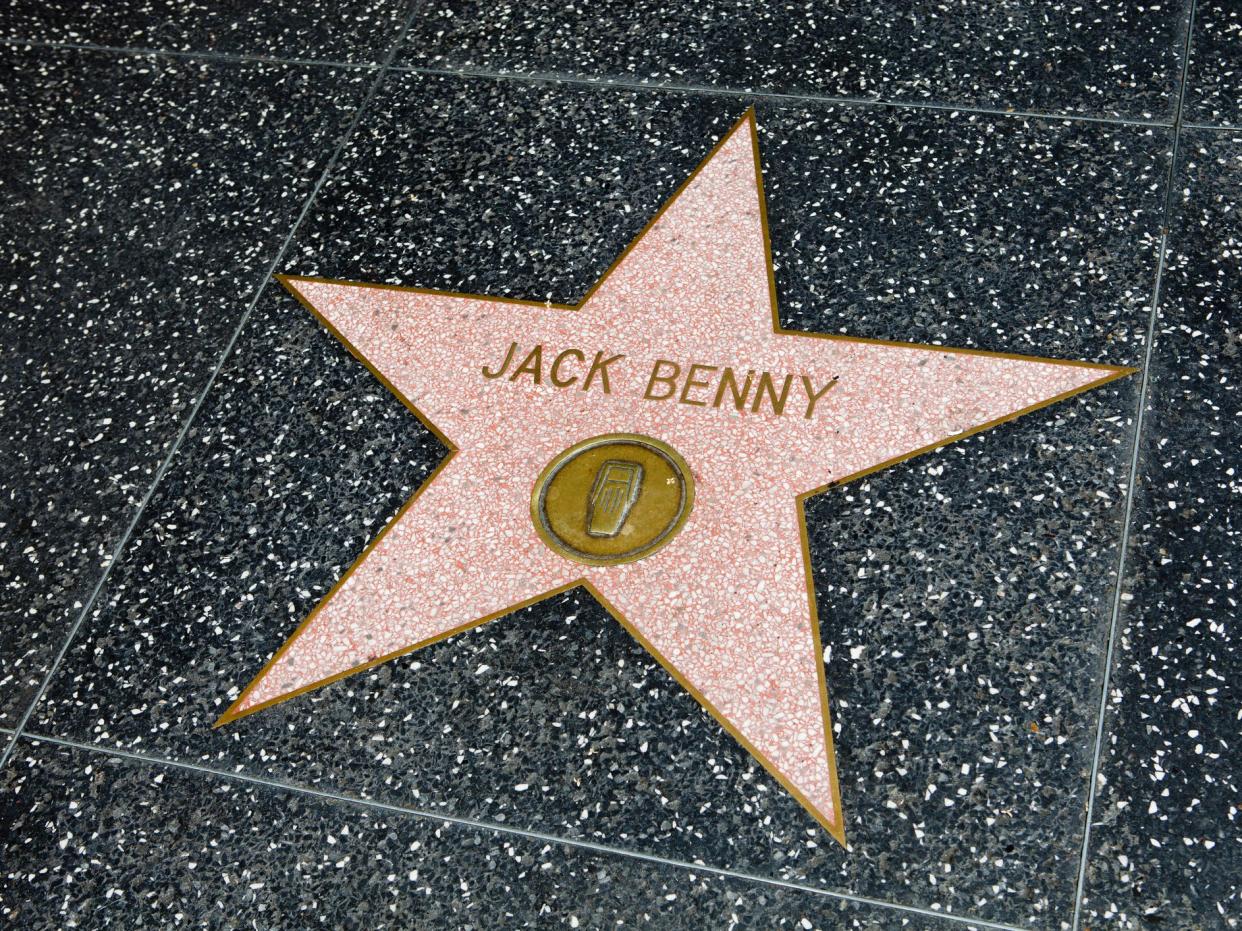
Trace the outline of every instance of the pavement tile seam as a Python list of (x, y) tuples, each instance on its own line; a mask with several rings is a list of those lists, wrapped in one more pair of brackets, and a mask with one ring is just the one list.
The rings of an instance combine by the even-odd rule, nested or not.
[(182, 59), (329, 67), (365, 71), (380, 71), (385, 65), (369, 62), (351, 62), (325, 59), (280, 57), (252, 54), (205, 51), (190, 51), (109, 45), (103, 44), (32, 39), (21, 37), (0, 38), (0, 45), (22, 48), (42, 48), (112, 53), (122, 55), (178, 58)]
[(330, 60), (287, 58), (229, 53), (169, 50), (15, 38), (0, 38), (2, 45), (89, 50), (133, 55), (166, 56), (189, 59), (207, 59), (375, 70), (386, 67), (395, 72), (492, 80), (506, 80), (530, 83), (555, 83), (632, 91), (651, 91), (791, 102), (800, 102), (858, 107), (923, 110), (991, 116), (1161, 128), (1171, 127), (1173, 122), (1156, 119), (1137, 119), (1079, 114), (965, 106), (934, 102), (876, 99), (788, 92), (741, 90), (735, 88), (663, 82), (646, 82), (584, 76), (554, 72), (520, 72), (479, 69), (355, 63)]
[(1206, 124), (1191, 122), (1184, 122), (1180, 125), (1182, 129), (1200, 130), (1211, 131), (1226, 134), (1242, 134), (1242, 127), (1226, 125), (1220, 125)]
[(1174, 119), (1174, 127), (1161, 221), (1161, 237), (1137, 395), (1133, 441), (1126, 483), (1126, 498), (1122, 520), (1112, 606), (1103, 661), (1092, 762), (1087, 781), (1082, 840), (1071, 927), (1075, 931), (1081, 926), (1087, 871), (1091, 847), (1091, 831), (1107, 724), (1108, 698), (1123, 601), (1124, 584), (1133, 518), (1136, 486), (1139, 472), (1146, 406), (1168, 244), (1183, 113), (1186, 94), (1196, 0), (1191, 0), (1182, 56), (1182, 66)]
[(673, 869), (703, 872), (744, 882), (776, 887), (888, 910), (958, 923), (966, 927), (990, 929), (994, 931), (1028, 931), (1020, 926), (999, 923), (927, 908), (835, 891), (808, 884), (789, 881), (699, 863), (666, 858), (640, 851), (474, 819), (449, 815), (317, 789), (243, 772), (231, 772), (177, 760), (131, 752), (112, 747), (47, 735), (23, 732), (13, 743), (24, 740), (34, 744), (45, 743), (150, 765), (165, 766), (206, 776), (308, 796), (326, 802), (363, 808), (454, 825), (460, 827), (568, 846), (601, 854), (640, 860)]
[(428, 75), (520, 81), (530, 83), (556, 83), (633, 91), (651, 91), (776, 101), (890, 109), (906, 109), (1030, 119), (1040, 119), (1113, 125), (1165, 128), (1172, 126), (1172, 122), (1155, 119), (1150, 120), (1066, 113), (994, 108), (925, 101), (913, 101), (788, 92), (746, 90), (730, 87), (659, 82), (628, 81), (612, 78), (598, 78), (558, 72), (522, 72), (466, 68), (396, 65), (392, 70)]
[(305, 219), (325, 182), (332, 172), (384, 80), (417, 10), (412, 8), (390, 46), (368, 90), (349, 124), (340, 137), (275, 255), (254, 289), (253, 295), (185, 418), (175, 438), (161, 462), (94, 586), (64, 638), (37, 691), (23, 712), (0, 758), (0, 771), (6, 766), (34, 711), (46, 693), (63, 659), (106, 586), (112, 570), (119, 562), (145, 510), (168, 471), (245, 327), (266, 288), (275, 284), (273, 277), (280, 267), (297, 231)]

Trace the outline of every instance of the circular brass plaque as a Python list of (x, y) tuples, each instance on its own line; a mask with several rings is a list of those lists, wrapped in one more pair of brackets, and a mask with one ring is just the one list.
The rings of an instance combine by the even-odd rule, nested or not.
[(555, 457), (541, 473), (532, 491), (531, 514), (538, 534), (551, 549), (573, 560), (590, 565), (612, 565), (636, 561), (665, 546), (685, 524), (694, 500), (693, 476), (683, 458), (665, 442), (637, 434), (607, 434), (579, 442)]

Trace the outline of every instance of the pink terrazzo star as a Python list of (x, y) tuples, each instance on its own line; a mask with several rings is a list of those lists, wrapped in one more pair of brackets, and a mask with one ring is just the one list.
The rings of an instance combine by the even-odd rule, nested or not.
[[(843, 844), (844, 834), (802, 506), (807, 496), (1130, 373), (1115, 367), (782, 331), (777, 321), (753, 111), (747, 113), (577, 307), (292, 277), (281, 281), (454, 450), (217, 722), (229, 721), (439, 640), (576, 585), (583, 585)], [(589, 567), (556, 554), (537, 534), (530, 515), (531, 490), (542, 469), (569, 445), (608, 432), (642, 434), (661, 440), (680, 452), (692, 470), (697, 495), (686, 526), (667, 546), (634, 563)], [(749, 371), (756, 386), (742, 399), (722, 381), (728, 367), (738, 388)], [(535, 345), (541, 346), (541, 366), (516, 372)], [(515, 342), (514, 358), (500, 378), (483, 376), (498, 369)], [(586, 383), (596, 353), (601, 361), (618, 355)]]

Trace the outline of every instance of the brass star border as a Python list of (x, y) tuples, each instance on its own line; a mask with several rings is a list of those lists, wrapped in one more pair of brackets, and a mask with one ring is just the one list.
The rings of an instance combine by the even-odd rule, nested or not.
[[(990, 429), (1073, 396), (1135, 373), (1139, 369), (1000, 352), (966, 349), (786, 329), (780, 323), (767, 207), (762, 175), (756, 115), (753, 105), (715, 145), (576, 304), (563, 304), (430, 289), (351, 282), (291, 275), (276, 275), (277, 280), (399, 400), (448, 449), (448, 453), (282, 645), (212, 727), (216, 728), (349, 676), (390, 661), (574, 589), (583, 588), (662, 665), (664, 669), (808, 811), (843, 847), (847, 844), (841, 803), (805, 507), (808, 498)], [(698, 176), (734, 132), (744, 127), (748, 131), (753, 152), (772, 326), (776, 335), (839, 341), (1093, 368), (1103, 372), (1099, 379), (821, 485), (796, 496), (796, 510), (818, 676), (826, 749), (831, 775), (831, 796), (837, 823), (830, 822), (667, 658), (584, 576), (451, 629), (242, 710), (246, 697), (290, 648), (392, 528), (396, 526), (459, 452), (452, 440), (296, 289), (297, 282), (319, 282), (390, 291), (461, 298), (572, 312), (582, 309)]]

